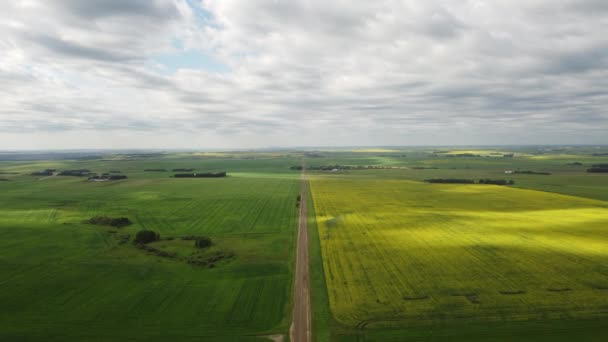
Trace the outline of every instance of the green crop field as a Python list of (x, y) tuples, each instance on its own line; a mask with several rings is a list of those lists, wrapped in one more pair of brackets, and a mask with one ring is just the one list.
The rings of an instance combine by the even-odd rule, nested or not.
[[(48, 341), (203, 340), (252, 340), (261, 335), (287, 333), (290, 318), (294, 238), (297, 218), (296, 198), (300, 190), (296, 172), (290, 172), (288, 168), (294, 161), (286, 157), (266, 155), (254, 160), (232, 155), (228, 158), (191, 155), (168, 155), (151, 158), (121, 157), (106, 160), (62, 161), (0, 162), (0, 169), (9, 180), (0, 183), (0, 329), (1, 341), (40, 340)], [(126, 180), (94, 183), (80, 177), (36, 177), (28, 173), (48, 167), (63, 169), (88, 168), (96, 172), (119, 170), (130, 177)], [(228, 171), (230, 177), (215, 179), (170, 179), (171, 172), (144, 172), (144, 168), (176, 168), (190, 167), (206, 171)], [(159, 231), (161, 240), (149, 246), (175, 255), (170, 258), (158, 256), (135, 247), (131, 242), (136, 232), (144, 228)], [(129, 227), (117, 228), (86, 224), (85, 220), (98, 215), (125, 216), (134, 222)], [(204, 235), (213, 239), (214, 245), (203, 251), (195, 251), (192, 241), (180, 239), (189, 235)], [(186, 262), (193, 255), (204, 261), (217, 255), (225, 256), (210, 268)]]

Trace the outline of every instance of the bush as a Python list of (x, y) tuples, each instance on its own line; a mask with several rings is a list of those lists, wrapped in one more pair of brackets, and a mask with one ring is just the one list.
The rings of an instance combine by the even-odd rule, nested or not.
[(195, 241), (195, 247), (198, 248), (207, 248), (211, 246), (212, 244), (212, 240), (208, 237), (204, 237), (204, 236), (202, 237), (197, 237)]
[(497, 180), (489, 179), (480, 179), (479, 182), (479, 184), (483, 184), (502, 185), (513, 185), (515, 181), (511, 180), (507, 180), (501, 179)]
[(43, 171), (36, 171), (31, 173), (31, 175), (36, 176), (51, 176), (53, 175), (53, 171), (45, 170)]
[(174, 175), (175, 178), (217, 178), (226, 177), (228, 173), (224, 172), (220, 172), (216, 173), (179, 173)]
[(587, 172), (592, 173), (608, 173), (608, 167), (594, 167), (587, 169)]
[(433, 183), (437, 183), (456, 184), (475, 184), (474, 180), (466, 179), (428, 179), (424, 181), (426, 182)]
[(137, 244), (144, 244), (152, 242), (157, 241), (160, 239), (160, 235), (156, 232), (151, 230), (139, 230), (136, 235), (134, 242)]
[(547, 172), (529, 171), (514, 171), (515, 174), (522, 174), (539, 175), (551, 175), (551, 173)]
[(90, 175), (91, 171), (88, 169), (78, 169), (74, 170), (65, 170), (58, 173), (58, 176), (75, 176), (79, 177), (86, 176)]
[(107, 225), (120, 228), (121, 227), (127, 226), (132, 224), (132, 223), (127, 217), (123, 217), (113, 218), (106, 216), (95, 216), (88, 220), (88, 223), (92, 224), (101, 225)]
[(144, 169), (145, 172), (165, 172), (168, 170), (159, 168), (154, 168), (152, 169)]

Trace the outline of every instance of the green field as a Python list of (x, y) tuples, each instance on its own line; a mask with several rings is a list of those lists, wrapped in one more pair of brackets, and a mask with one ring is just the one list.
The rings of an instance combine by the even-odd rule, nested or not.
[[(113, 161), (0, 162), (2, 171), (21, 173), (7, 175), (11, 180), (0, 183), (0, 303), (0, 340), (12, 341), (23, 340), (67, 341), (94, 340), (244, 340), (267, 334), (284, 334), (289, 328), (294, 237), (297, 216), (296, 197), (300, 191), (296, 173), (289, 173), (290, 159), (267, 156), (265, 160), (245, 160), (234, 157), (223, 160), (167, 156), (148, 161), (129, 158)], [(99, 173), (117, 169), (130, 177), (126, 180), (94, 184), (78, 177), (34, 177), (26, 174), (45, 167), (70, 168), (88, 168)], [(203, 253), (202, 258), (221, 252), (233, 256), (217, 262), (214, 268), (194, 266), (181, 260), (194, 252), (193, 242), (179, 239), (187, 235), (205, 235), (213, 238), (214, 246)], [(143, 228), (159, 231), (162, 240), (152, 244), (155, 248), (176, 253), (178, 258), (165, 258), (150, 254), (120, 241)], [(172, 173), (146, 173), (142, 170), (149, 167), (194, 167), (198, 169), (229, 171), (230, 177), (221, 179), (177, 179), (168, 177)], [(126, 216), (135, 222), (132, 226), (115, 229), (82, 223), (95, 215)]]

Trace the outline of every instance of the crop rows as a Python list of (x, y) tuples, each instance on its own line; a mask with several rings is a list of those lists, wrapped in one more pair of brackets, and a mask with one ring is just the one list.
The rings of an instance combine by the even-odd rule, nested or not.
[(435, 185), (406, 181), (371, 180), (329, 178), (315, 178), (311, 184), (319, 227), (324, 266), (331, 309), (337, 320), (348, 325), (367, 324), (410, 324), (461, 319), (488, 320), (594, 316), (608, 309), (608, 232), (605, 228), (608, 223), (608, 208), (604, 202), (546, 193), (493, 186), (465, 185)]

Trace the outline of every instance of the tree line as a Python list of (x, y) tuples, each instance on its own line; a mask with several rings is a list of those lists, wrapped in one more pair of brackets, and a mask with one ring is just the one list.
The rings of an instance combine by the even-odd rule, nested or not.
[(540, 175), (550, 175), (552, 174), (548, 172), (530, 171), (515, 171), (512, 173), (519, 174), (523, 174)]
[[(465, 179), (443, 178), (436, 178), (432, 179), (427, 179), (424, 181), (430, 183), (453, 184), (475, 184), (475, 180), (471, 179)], [(477, 184), (507, 185), (514, 185), (514, 180), (494, 179), (480, 179)]]
[(179, 173), (174, 175), (175, 178), (217, 178), (226, 177), (228, 173), (224, 172), (220, 172), (216, 173)]
[(587, 172), (592, 173), (608, 173), (608, 166), (604, 167), (594, 167), (587, 169)]

